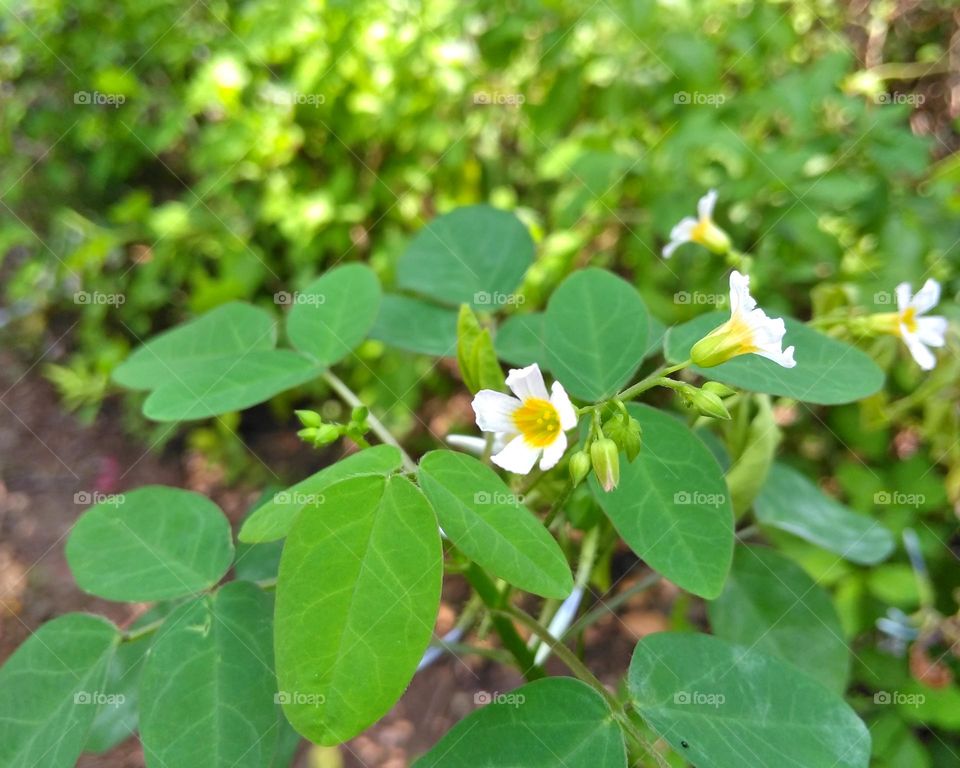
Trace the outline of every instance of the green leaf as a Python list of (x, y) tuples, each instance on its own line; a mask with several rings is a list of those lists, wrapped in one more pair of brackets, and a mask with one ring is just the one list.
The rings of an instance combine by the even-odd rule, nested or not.
[(853, 562), (865, 565), (875, 564), (887, 558), (894, 548), (893, 536), (885, 527), (868, 516), (857, 513), (828, 496), (799, 472), (785, 465), (776, 463), (771, 470), (767, 482), (755, 502), (756, 517), (759, 522), (788, 532)]
[(345, 479), (363, 475), (387, 475), (397, 470), (403, 465), (399, 449), (389, 445), (378, 445), (347, 457), (325, 468), (285, 490), (275, 494), (272, 499), (259, 507), (245, 521), (238, 535), (240, 542), (257, 543), (277, 540), (286, 536), (300, 511), (309, 505), (318, 502), (328, 487)]
[(275, 320), (268, 312), (245, 303), (230, 302), (157, 336), (138, 348), (120, 365), (113, 371), (113, 379), (122, 386), (138, 390), (152, 390), (164, 383), (188, 378), (194, 372), (222, 366), (230, 361), (254, 351), (272, 350), (276, 342)]
[(217, 505), (202, 495), (181, 489), (161, 486), (146, 486), (90, 508), (83, 514), (74, 527), (66, 546), (67, 561), (80, 587), (87, 592), (110, 600), (147, 602), (193, 594), (214, 585), (226, 572), (232, 560), (233, 548), (229, 523)]
[(419, 472), (420, 485), (433, 507), (445, 533), (454, 544), (481, 567), (521, 589), (546, 597), (565, 598), (574, 586), (568, 562), (558, 544), (541, 523), (490, 467), (468, 455), (445, 450), (428, 452), (420, 461)]
[(330, 366), (346, 357), (366, 338), (378, 314), (381, 297), (381, 289), (376, 276), (370, 268), (361, 264), (348, 264), (330, 270), (295, 296), (297, 300), (286, 317), (286, 331), (291, 344), (298, 350), (314, 359), (322, 366)]
[(484, 205), (476, 205), (456, 209), (435, 219), (420, 231), (400, 257), (397, 267), (397, 280), (400, 287), (454, 306), (465, 303), (478, 308), (489, 309), (505, 302), (516, 288), (533, 260), (534, 244), (526, 228), (514, 214)]
[(558, 768), (626, 768), (627, 758), (622, 734), (603, 698), (583, 682), (567, 677), (553, 677), (527, 684), (510, 693), (478, 694), (491, 697), (492, 701), (459, 722), (429, 752), (414, 763), (414, 768)]
[(80, 754), (101, 700), (106, 672), (120, 639), (118, 630), (105, 619), (84, 614), (70, 613), (44, 624), (19, 647), (0, 669), (0, 764), (5, 768), (73, 768)]
[[(750, 422), (742, 452), (726, 473), (726, 480), (731, 496), (734, 513), (738, 518), (749, 509), (765, 482), (775, 457), (776, 451), (781, 439), (781, 432), (776, 423), (769, 397), (762, 395), (758, 395), (753, 398), (757, 405), (757, 413)], [(749, 398), (741, 399), (737, 408), (749, 407)]]
[(726, 640), (782, 659), (793, 664), (828, 688), (842, 694), (846, 687), (850, 666), (850, 655), (839, 619), (830, 597), (802, 568), (788, 558), (769, 548), (740, 546), (736, 548), (731, 572), (722, 595), (707, 606), (714, 634)]
[(141, 694), (141, 737), (148, 766), (173, 766), (215, 768), (268, 768), (271, 764), (279, 728), (278, 711), (275, 705), (276, 679), (273, 671), (271, 599), (252, 583), (235, 581), (208, 595), (180, 606), (161, 627), (142, 671)]
[(845, 701), (788, 663), (759, 652), (732, 646), (713, 636), (690, 633), (656, 633), (639, 641), (629, 669), (628, 686), (636, 707), (645, 720), (691, 764), (713, 768), (742, 768), (746, 765), (785, 768), (867, 768), (870, 754), (870, 733)]
[(627, 383), (639, 366), (648, 348), (648, 314), (640, 295), (628, 282), (605, 270), (590, 268), (573, 273), (558, 287), (549, 300), (545, 315), (547, 366), (573, 396), (595, 401), (611, 396)]
[(719, 463), (703, 442), (674, 416), (644, 405), (628, 405), (628, 412), (641, 423), (644, 444), (636, 460), (629, 464), (622, 455), (620, 486), (608, 493), (603, 492), (594, 476), (590, 480), (592, 492), (625, 541), (647, 564), (684, 589), (711, 600), (720, 594), (732, 560), (734, 537), (733, 515), (728, 491)]
[(200, 419), (250, 407), (269, 399), (275, 395), (300, 385), (318, 376), (321, 371), (317, 364), (289, 350), (278, 349), (245, 353), (238, 357), (224, 358), (202, 369), (192, 370), (188, 378), (165, 381), (149, 395), (144, 403), (143, 412), (147, 418), (162, 422)]
[[(784, 318), (787, 331), (784, 341), (785, 346), (795, 345), (796, 368), (787, 369), (765, 358), (753, 354), (740, 356), (718, 366), (704, 369), (694, 366), (693, 370), (709, 378), (745, 390), (795, 398), (802, 401), (819, 404), (840, 404), (862, 399), (878, 391), (883, 386), (884, 374), (867, 354), (854, 347), (825, 335), (794, 319)], [(724, 312), (711, 312), (669, 330), (665, 346), (667, 359), (676, 363), (689, 359), (690, 350), (694, 343), (729, 318)]]
[(489, 332), (481, 326), (476, 316), (469, 306), (465, 304), (460, 307), (457, 329), (458, 333), (457, 356), (459, 368), (465, 384), (473, 394), (483, 389), (502, 390), (504, 383), (504, 377), (499, 365)]
[(336, 744), (355, 736), (387, 712), (405, 690), (430, 640), (438, 609), (442, 576), (442, 550), (436, 518), (420, 491), (407, 479), (364, 476), (345, 480), (325, 490), (323, 503), (306, 507), (291, 528), (282, 554), (276, 600), (276, 662), (284, 710), (289, 722), (303, 735), (319, 744)]
[(378, 317), (370, 334), (372, 338), (379, 340), (393, 347), (412, 352), (437, 356), (450, 356), (454, 354), (457, 346), (457, 313), (450, 309), (406, 296), (388, 294), (383, 297)]
[(524, 367), (537, 362), (545, 371), (547, 367), (545, 332), (546, 318), (544, 312), (509, 316), (496, 333), (494, 341), (498, 356), (510, 364)]

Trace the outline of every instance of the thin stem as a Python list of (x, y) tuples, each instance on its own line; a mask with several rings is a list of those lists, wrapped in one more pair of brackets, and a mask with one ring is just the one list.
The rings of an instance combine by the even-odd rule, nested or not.
[(554, 501), (543, 522), (544, 527), (549, 527), (571, 495), (574, 489), (572, 481), (568, 481), (566, 485), (558, 498)]
[[(380, 439), (383, 443), (391, 445), (400, 451), (404, 467), (407, 471), (415, 472), (417, 468), (416, 464), (392, 434), (368, 409), (367, 422), (372, 430)], [(348, 404), (353, 407), (360, 407), (364, 405), (357, 395), (338, 377), (328, 370), (323, 373), (323, 377), (333, 390)]]
[(602, 618), (606, 615), (613, 612), (635, 595), (650, 588), (658, 583), (661, 578), (659, 574), (651, 573), (624, 591), (607, 601), (603, 601), (600, 606), (585, 614), (564, 633), (563, 638), (575, 635)]
[(628, 401), (659, 384), (659, 380), (691, 365), (693, 361), (689, 360), (670, 366), (661, 367), (639, 382), (624, 390), (611, 399), (623, 401)]
[(134, 642), (156, 631), (165, 621), (167, 617), (164, 617), (137, 628), (126, 631), (122, 634), (121, 642)]

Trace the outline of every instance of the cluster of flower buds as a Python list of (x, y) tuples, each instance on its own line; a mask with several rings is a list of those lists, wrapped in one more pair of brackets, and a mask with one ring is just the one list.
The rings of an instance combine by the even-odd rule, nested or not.
[(359, 406), (352, 409), (349, 423), (324, 422), (320, 414), (311, 410), (298, 410), (294, 412), (303, 427), (296, 433), (301, 440), (317, 448), (331, 444), (341, 437), (346, 436), (362, 447), (368, 446), (365, 435), (369, 429), (367, 423), (368, 409), (364, 406)]

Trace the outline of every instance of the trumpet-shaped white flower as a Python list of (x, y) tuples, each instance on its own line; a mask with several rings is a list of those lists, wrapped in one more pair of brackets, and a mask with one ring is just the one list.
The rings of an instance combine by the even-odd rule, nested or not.
[(691, 351), (691, 359), (697, 366), (708, 367), (718, 365), (736, 356), (753, 353), (765, 357), (786, 368), (792, 368), (796, 365), (793, 346), (783, 349), (782, 342), (786, 331), (784, 321), (779, 318), (769, 318), (756, 304), (749, 291), (749, 277), (735, 270), (730, 274), (730, 299), (731, 317), (727, 322), (715, 329), (695, 344)]
[(939, 303), (941, 289), (940, 284), (932, 278), (926, 281), (923, 286), (916, 294), (912, 295), (910, 284), (906, 282), (899, 284), (896, 289), (898, 311), (895, 315), (894, 333), (902, 338), (915, 361), (923, 370), (932, 370), (936, 364), (936, 358), (930, 347), (938, 348), (944, 346), (948, 322), (944, 316), (923, 316)]
[(731, 243), (728, 234), (713, 222), (713, 212), (718, 195), (716, 190), (711, 189), (698, 201), (697, 208), (698, 217), (685, 217), (671, 230), (669, 243), (662, 249), (662, 258), (669, 259), (678, 247), (689, 242), (697, 243), (716, 253), (723, 254), (729, 251)]
[(548, 470), (557, 464), (567, 447), (566, 431), (575, 427), (578, 419), (576, 411), (562, 385), (555, 381), (549, 394), (538, 365), (534, 364), (522, 369), (510, 369), (505, 383), (515, 396), (491, 390), (482, 390), (476, 394), (472, 404), (476, 415), (477, 424), (482, 431), (505, 435), (507, 441), (504, 447), (490, 459), (505, 470), (521, 474), (529, 473), (539, 458), (541, 470)]

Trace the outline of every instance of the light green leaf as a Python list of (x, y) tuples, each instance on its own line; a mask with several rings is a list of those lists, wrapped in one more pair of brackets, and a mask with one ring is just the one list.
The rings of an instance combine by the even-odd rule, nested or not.
[(639, 366), (648, 348), (648, 314), (640, 295), (630, 284), (608, 271), (590, 268), (573, 273), (558, 287), (549, 300), (545, 315), (547, 367), (573, 396), (596, 401), (615, 394), (632, 376)]
[(736, 548), (731, 572), (722, 595), (708, 605), (711, 626), (718, 637), (782, 659), (793, 664), (828, 688), (842, 694), (846, 687), (850, 666), (850, 654), (837, 613), (827, 592), (793, 561), (769, 548), (740, 546)]
[(457, 313), (453, 310), (417, 299), (389, 293), (382, 298), (379, 314), (369, 336), (393, 347), (412, 352), (437, 356), (451, 356), (455, 353), (457, 342)]
[(389, 445), (378, 445), (347, 457), (323, 469), (291, 487), (274, 495), (272, 499), (261, 506), (248, 517), (239, 532), (238, 539), (243, 542), (254, 543), (273, 541), (285, 537), (300, 511), (309, 505), (320, 501), (325, 489), (342, 480), (361, 475), (386, 475), (399, 469), (403, 465), (399, 449)]
[[(884, 374), (867, 354), (852, 346), (826, 336), (796, 320), (784, 318), (787, 331), (783, 346), (795, 346), (796, 367), (788, 369), (757, 355), (743, 355), (715, 367), (704, 369), (693, 366), (693, 370), (709, 378), (745, 390), (795, 398), (802, 401), (819, 404), (840, 404), (862, 399), (878, 391), (883, 386)], [(711, 312), (669, 330), (665, 346), (667, 359), (675, 363), (687, 360), (693, 344), (729, 318), (727, 313)]]
[[(777, 448), (781, 439), (781, 432), (776, 423), (769, 397), (764, 395), (755, 395), (757, 412), (750, 422), (742, 452), (727, 471), (726, 480), (731, 496), (734, 512), (738, 518), (749, 509), (765, 482), (773, 463)], [(749, 406), (749, 400), (744, 400), (737, 406), (741, 408)]]
[(533, 260), (534, 244), (526, 228), (514, 214), (484, 205), (476, 205), (456, 209), (435, 219), (420, 231), (400, 257), (397, 267), (397, 280), (400, 287), (454, 306), (465, 303), (478, 308), (489, 309), (503, 303), (516, 288)]
[(419, 476), (421, 487), (435, 510), (445, 534), (471, 559), (485, 569), (519, 588), (546, 597), (565, 598), (574, 586), (568, 562), (558, 544), (540, 522), (490, 467), (468, 455), (444, 450), (428, 452), (420, 461)]
[(96, 505), (85, 512), (74, 526), (66, 546), (67, 561), (80, 587), (90, 593), (110, 600), (147, 602), (189, 595), (214, 585), (228, 569), (232, 560), (233, 548), (229, 523), (217, 505), (202, 495), (181, 489), (161, 486), (147, 486)]
[(646, 637), (638, 643), (630, 667), (628, 679), (629, 691), (641, 716), (691, 764), (713, 768), (742, 768), (746, 765), (785, 768), (867, 768), (870, 754), (870, 733), (843, 699), (791, 665), (766, 654), (733, 646), (713, 636), (690, 633), (658, 633)]
[(271, 350), (276, 342), (275, 320), (265, 311), (248, 304), (232, 301), (155, 337), (135, 350), (113, 373), (113, 379), (122, 386), (138, 390), (152, 390), (164, 383), (188, 378), (194, 372), (222, 366), (225, 362), (258, 350)]
[(500, 358), (511, 364), (523, 367), (537, 362), (545, 371), (547, 366), (545, 331), (546, 318), (544, 313), (511, 315), (499, 328), (494, 339), (495, 348)]
[(181, 606), (162, 625), (142, 671), (141, 689), (141, 737), (148, 767), (217, 768), (269, 768), (279, 732), (278, 711), (275, 705), (276, 679), (273, 671), (271, 599), (252, 583), (234, 581), (211, 594)]
[(315, 363), (289, 350), (278, 349), (246, 353), (240, 356), (221, 360), (205, 368), (192, 370), (188, 378), (164, 382), (147, 397), (143, 407), (144, 416), (153, 420), (164, 422), (194, 420), (247, 408), (269, 399), (275, 395), (309, 381), (320, 374), (321, 368)]
[(732, 560), (734, 537), (733, 515), (728, 490), (718, 462), (701, 440), (674, 416), (644, 405), (628, 405), (629, 413), (640, 422), (643, 433), (643, 445), (639, 456), (630, 464), (621, 453), (621, 478), (619, 486), (609, 493), (603, 492), (593, 475), (590, 480), (592, 492), (627, 544), (649, 565), (682, 588), (710, 600), (720, 594)]
[(381, 297), (381, 289), (376, 276), (370, 268), (362, 264), (348, 264), (331, 270), (313, 282), (297, 295), (297, 300), (286, 317), (286, 331), (291, 344), (298, 350), (311, 357), (321, 366), (330, 366), (346, 357), (365, 339), (378, 314)]
[(853, 562), (865, 565), (877, 563), (889, 556), (894, 547), (893, 537), (889, 530), (868, 516), (857, 513), (828, 496), (799, 472), (785, 465), (777, 463), (773, 467), (765, 485), (755, 502), (756, 517), (760, 523), (784, 530)]
[(72, 612), (44, 624), (19, 647), (0, 669), (0, 764), (5, 768), (73, 768), (80, 754), (101, 700), (106, 672), (120, 639), (118, 630), (106, 619)]
[(499, 365), (488, 330), (481, 326), (474, 312), (468, 305), (464, 304), (460, 309), (457, 328), (458, 335), (457, 352), (458, 365), (464, 382), (472, 394), (484, 389), (502, 390), (504, 383), (504, 377)]
[(278, 676), (287, 719), (303, 735), (319, 744), (336, 744), (355, 736), (388, 711), (406, 688), (429, 642), (438, 610), (442, 575), (442, 549), (436, 519), (428, 503), (412, 483), (399, 475), (388, 479), (366, 476), (347, 479), (326, 489), (323, 503), (305, 507), (290, 530), (282, 556), (276, 596), (276, 659)]
[(584, 683), (571, 678), (553, 677), (530, 683), (510, 693), (497, 693), (497, 699), (477, 710), (454, 726), (429, 752), (414, 763), (414, 768), (576, 768), (626, 768), (627, 758), (622, 734), (603, 698)]

